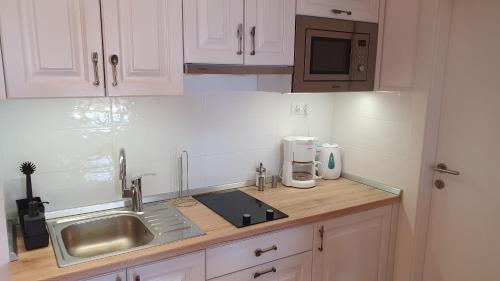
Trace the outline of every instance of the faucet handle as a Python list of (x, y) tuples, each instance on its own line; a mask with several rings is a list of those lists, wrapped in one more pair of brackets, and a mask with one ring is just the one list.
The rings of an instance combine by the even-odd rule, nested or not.
[(143, 174), (139, 174), (132, 177), (132, 181), (133, 183), (139, 181), (140, 179), (141, 181), (143, 177), (150, 176), (155, 176), (158, 174), (154, 173), (141, 173)]

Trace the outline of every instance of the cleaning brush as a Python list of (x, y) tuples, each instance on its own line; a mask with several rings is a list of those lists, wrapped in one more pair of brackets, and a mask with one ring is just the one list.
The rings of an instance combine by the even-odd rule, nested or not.
[(20, 170), (26, 177), (26, 193), (28, 201), (29, 202), (33, 200), (32, 185), (31, 180), (31, 176), (36, 170), (36, 165), (31, 162), (25, 162), (20, 165)]

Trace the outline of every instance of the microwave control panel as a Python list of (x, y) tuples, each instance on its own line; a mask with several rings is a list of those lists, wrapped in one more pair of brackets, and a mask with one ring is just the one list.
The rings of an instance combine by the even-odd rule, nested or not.
[(363, 81), (367, 80), (367, 74), (369, 70), (368, 67), (369, 45), (369, 35), (363, 34), (356, 34), (353, 41), (352, 56), (351, 72), (352, 80)]

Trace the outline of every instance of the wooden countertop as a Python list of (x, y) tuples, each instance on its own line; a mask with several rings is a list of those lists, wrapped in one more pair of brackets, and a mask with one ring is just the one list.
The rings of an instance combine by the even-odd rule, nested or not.
[[(319, 181), (317, 187), (310, 189), (297, 189), (280, 186), (274, 189), (267, 189), (263, 192), (258, 192), (255, 187), (242, 188), (243, 191), (288, 214), (288, 218), (238, 229), (200, 203), (190, 207), (182, 207), (178, 209), (205, 231), (206, 235), (102, 259), (79, 264), (62, 268), (58, 267), (52, 247), (19, 253), (19, 260), (11, 263), (9, 267), (13, 281), (40, 280), (77, 280), (125, 269), (127, 267), (140, 265), (204, 249), (215, 244), (250, 237), (258, 234), (326, 220), (345, 215), (400, 202), (400, 196), (385, 192), (365, 185), (342, 178), (334, 181)], [(20, 251), (23, 249), (22, 239), (19, 239)]]

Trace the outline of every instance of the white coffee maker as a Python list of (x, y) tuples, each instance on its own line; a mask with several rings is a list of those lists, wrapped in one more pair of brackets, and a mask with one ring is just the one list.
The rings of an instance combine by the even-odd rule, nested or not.
[(289, 187), (302, 188), (311, 188), (317, 185), (315, 181), (321, 177), (316, 175), (317, 168), (319, 165), (319, 173), (321, 176), (321, 162), (315, 161), (316, 153), (316, 147), (318, 140), (313, 137), (292, 136), (283, 138), (283, 153), (282, 184)]

